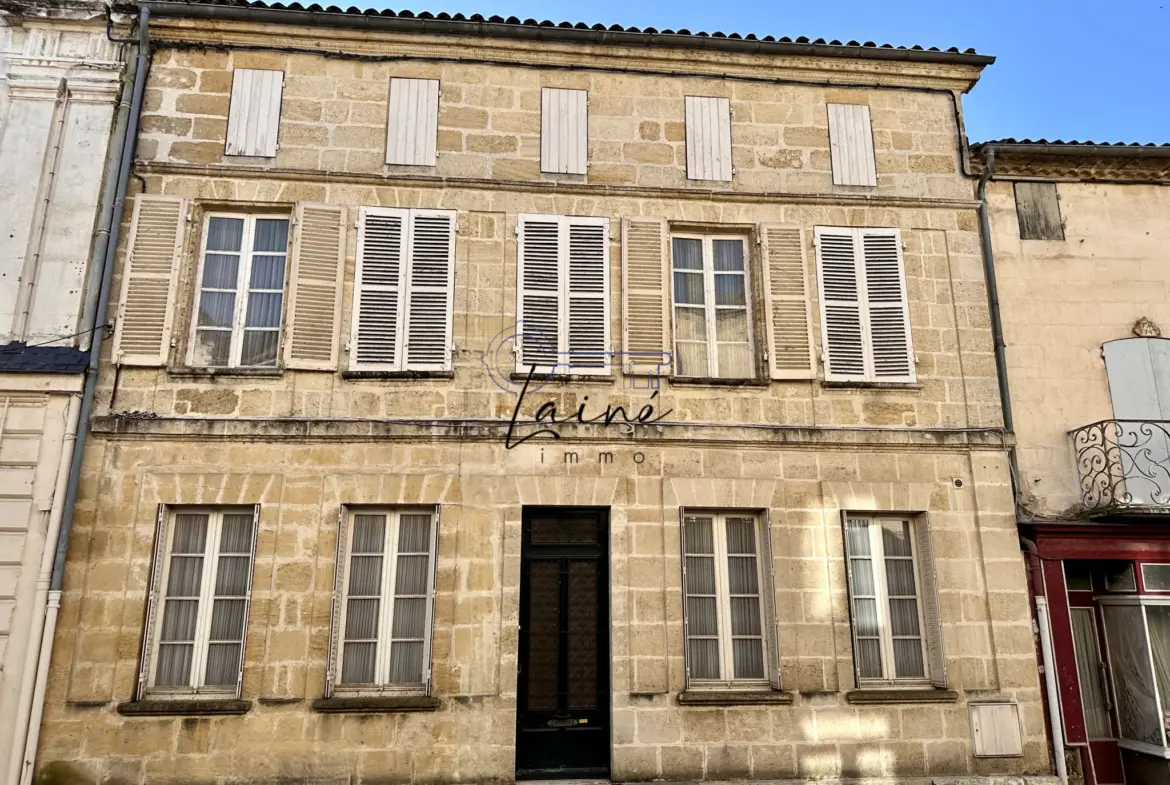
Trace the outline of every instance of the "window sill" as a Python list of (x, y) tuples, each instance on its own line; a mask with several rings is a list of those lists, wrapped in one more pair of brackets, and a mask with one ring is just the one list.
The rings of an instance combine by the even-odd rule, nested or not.
[(374, 371), (348, 370), (341, 373), (342, 378), (346, 380), (394, 380), (427, 379), (454, 380), (455, 376), (454, 371)]
[(822, 380), (821, 385), (827, 389), (862, 389), (871, 390), (878, 389), (901, 390), (923, 390), (925, 385), (915, 382), (889, 382), (867, 381), (832, 381)]
[[(609, 385), (616, 381), (616, 377), (612, 375), (570, 374), (561, 374), (549, 375), (537, 373), (532, 375), (532, 382), (542, 385), (552, 383), (595, 383)], [(510, 380), (522, 382), (530, 378), (528, 372), (511, 372)]]
[(410, 695), (397, 695), (393, 696), (338, 696), (313, 700), (312, 707), (315, 711), (322, 713), (374, 713), (434, 711), (440, 707), (439, 699), (432, 696)]
[(880, 704), (946, 703), (956, 703), (959, 695), (954, 691), (931, 688), (921, 689), (862, 689), (849, 691), (845, 693), (846, 702), (853, 705)]
[(201, 367), (177, 366), (167, 369), (168, 376), (182, 378), (213, 378), (218, 377), (235, 378), (274, 378), (282, 376), (284, 369), (280, 367), (242, 367), (238, 368), (220, 367)]
[(670, 386), (722, 387), (769, 387), (770, 380), (753, 378), (747, 379), (713, 378), (703, 377), (669, 377)]
[(118, 713), (124, 716), (194, 716), (217, 715), (241, 715), (246, 713), (252, 708), (252, 701), (236, 699), (218, 699), (193, 698), (189, 699), (150, 699), (120, 702), (116, 708)]
[(678, 694), (678, 703), (682, 706), (720, 706), (743, 705), (790, 705), (795, 701), (792, 692), (770, 690), (742, 690), (738, 691), (728, 690), (688, 690)]

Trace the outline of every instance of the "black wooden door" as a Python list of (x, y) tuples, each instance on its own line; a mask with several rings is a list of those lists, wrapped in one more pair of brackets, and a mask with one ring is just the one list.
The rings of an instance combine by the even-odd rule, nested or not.
[(610, 762), (609, 691), (608, 517), (606, 511), (565, 508), (527, 508), (523, 520), (518, 686), (516, 774), (518, 778), (577, 777), (607, 777)]

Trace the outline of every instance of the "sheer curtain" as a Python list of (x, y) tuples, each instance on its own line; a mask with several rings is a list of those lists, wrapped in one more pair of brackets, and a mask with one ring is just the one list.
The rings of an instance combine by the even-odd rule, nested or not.
[(1161, 710), (1163, 718), (1170, 714), (1170, 606), (1148, 606), (1146, 609), (1150, 640), (1150, 645), (1158, 690), (1161, 701)]
[(1114, 677), (1113, 682), (1117, 692), (1118, 714), (1122, 737), (1157, 746), (1163, 746), (1162, 717), (1154, 695), (1154, 677), (1151, 672), (1141, 605), (1107, 605), (1102, 608)]

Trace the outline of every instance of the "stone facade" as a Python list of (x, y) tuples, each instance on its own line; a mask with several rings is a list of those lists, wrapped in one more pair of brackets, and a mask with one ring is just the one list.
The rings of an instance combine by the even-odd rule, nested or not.
[[(693, 50), (467, 39), (292, 26), (279, 29), (291, 48), (336, 49), (352, 57), (231, 50), (269, 40), (273, 29), (246, 23), (156, 17), (138, 170), (145, 193), (188, 197), (193, 211), (183, 238), (173, 341), (165, 368), (104, 365), (73, 535), (37, 767), (45, 782), (507, 782), (515, 775), (522, 515), (534, 505), (605, 507), (609, 514), (612, 777), (615, 781), (882, 778), (907, 783), (1046, 775), (1049, 760), (994, 366), (971, 183), (963, 174), (956, 95), (978, 77), (975, 66), (857, 59), (700, 54)], [(621, 218), (660, 215), (674, 225), (756, 232), (760, 223), (843, 226), (901, 228), (918, 383), (826, 386), (820, 379), (742, 385), (663, 383), (655, 407), (674, 410), (655, 426), (570, 425), (507, 450), (504, 443), (517, 395), (490, 360), (494, 339), (516, 324), (516, 215), (528, 212), (611, 218), (611, 333), (621, 343)], [(291, 209), (299, 201), (357, 206), (436, 207), (457, 210), (452, 378), (353, 378), (344, 351), (331, 371), (214, 372), (185, 367), (203, 212), (234, 207)], [(159, 505), (259, 505), (259, 525), (240, 695), (249, 705), (241, 716), (132, 716)], [(432, 661), (434, 711), (328, 714), (313, 709), (326, 690), (340, 510), (358, 504), (440, 506)], [(782, 705), (685, 705), (680, 509), (752, 509), (768, 516)], [(882, 696), (856, 688), (841, 512), (911, 513), (931, 530), (947, 676), (946, 689)], [(279, 149), (274, 159), (240, 160), (223, 156), (232, 68), (284, 70)], [(383, 162), (389, 77), (423, 76), (442, 80), (436, 168), (387, 167)], [(590, 90), (590, 170), (584, 177), (539, 173), (539, 89), (549, 85)], [(681, 97), (691, 94), (731, 97), (736, 174), (730, 184), (686, 180)], [(879, 186), (832, 186), (824, 104), (838, 99), (871, 106)], [(552, 399), (562, 414), (620, 404), (637, 412), (650, 393), (615, 369), (614, 378), (551, 380), (520, 406), (518, 433), (530, 433), (536, 406)], [(976, 758), (969, 711), (987, 700), (1014, 703), (1019, 712), (1022, 755)], [(357, 235), (349, 222), (338, 335), (349, 335)], [(807, 249), (814, 336), (820, 336), (814, 254)], [(819, 86), (844, 75), (861, 88)]]

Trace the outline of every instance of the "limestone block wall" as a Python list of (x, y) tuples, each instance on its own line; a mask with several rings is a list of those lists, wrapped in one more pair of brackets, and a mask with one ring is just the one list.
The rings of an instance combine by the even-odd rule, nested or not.
[(1113, 416), (1101, 344), (1132, 336), (1133, 325), (1144, 316), (1166, 331), (1170, 326), (1170, 276), (1163, 262), (1170, 239), (1170, 224), (1166, 219), (1170, 194), (1163, 185), (1058, 182), (1057, 188), (1065, 240), (1020, 240), (1012, 183), (996, 181), (989, 190), (992, 234), (1001, 304), (1023, 492), (1029, 496), (1027, 507), (1040, 514), (1057, 515), (1075, 508), (1080, 494), (1068, 431)]
[[(750, 439), (703, 449), (650, 440), (616, 443), (579, 436), (579, 462), (564, 462), (562, 444), (530, 442), (509, 452), (497, 440), (411, 442), (262, 439), (247, 442), (181, 438), (176, 422), (140, 421), (116, 437), (104, 420), (86, 461), (82, 503), (78, 510), (39, 756), (41, 770), (86, 781), (211, 783), (222, 779), (378, 782), (509, 781), (513, 775), (521, 512), (525, 505), (592, 505), (610, 508), (613, 778), (620, 781), (819, 777), (921, 777), (1045, 773), (1049, 760), (1005, 455), (960, 441), (905, 450), (855, 444), (845, 453), (811, 443), (778, 448)], [(239, 717), (123, 717), (114, 708), (134, 690), (145, 596), (158, 504), (260, 503), (261, 513), (242, 693), (254, 705)], [(323, 715), (309, 707), (324, 691), (339, 505), (347, 503), (441, 504), (433, 668), (439, 710), (405, 714)], [(675, 701), (684, 686), (678, 507), (720, 506), (769, 512), (782, 685), (795, 695), (792, 706), (688, 707)], [(855, 705), (845, 699), (854, 682), (840, 514), (842, 510), (916, 510), (933, 530), (949, 684), (959, 695), (952, 703)], [(988, 698), (1018, 701), (1025, 749), (1023, 758), (973, 758), (967, 703)], [(612, 464), (594, 458), (601, 449), (614, 451)]]

